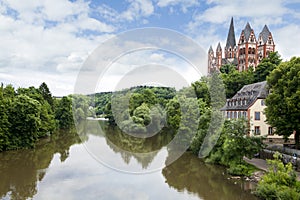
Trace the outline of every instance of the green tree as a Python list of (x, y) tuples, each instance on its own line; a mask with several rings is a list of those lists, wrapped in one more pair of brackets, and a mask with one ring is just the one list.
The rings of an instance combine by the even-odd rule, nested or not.
[(134, 122), (142, 125), (145, 126), (149, 125), (151, 121), (150, 112), (150, 110), (146, 103), (143, 103), (143, 104), (135, 109), (133, 115), (133, 120)]
[(210, 105), (210, 97), (208, 85), (208, 81), (207, 78), (201, 78), (200, 80), (193, 83), (192, 82), (192, 86), (195, 91), (196, 95), (199, 100), (199, 98), (204, 99), (202, 100), (208, 104), (206, 105)]
[(73, 116), (72, 111), (72, 102), (71, 98), (65, 96), (60, 100), (59, 101), (58, 106), (55, 113), (55, 118), (58, 122), (59, 128), (63, 129), (67, 129), (71, 128), (74, 124)]
[(300, 182), (296, 180), (296, 175), (292, 167), (291, 163), (284, 165), (281, 160), (281, 156), (277, 151), (274, 155), (274, 160), (267, 160), (269, 166), (268, 171), (262, 178), (259, 182), (255, 190), (255, 194), (262, 199), (273, 200), (277, 199), (284, 200), (300, 200)]
[(41, 94), (43, 96), (44, 100), (46, 100), (51, 107), (53, 111), (53, 109), (54, 101), (51, 93), (46, 83), (44, 82), (39, 86), (38, 90)]
[(265, 81), (268, 75), (280, 64), (282, 60), (279, 55), (278, 52), (271, 52), (268, 57), (263, 59), (259, 64), (256, 69), (254, 73), (254, 81), (257, 82)]
[(3, 83), (0, 88), (0, 152), (7, 149), (9, 147), (10, 143), (9, 139), (10, 135), (9, 128), (10, 130), (10, 124), (8, 118), (8, 109), (9, 107), (7, 99), (8, 99), (3, 96), (3, 89), (4, 91)]
[(300, 122), (300, 57), (293, 57), (290, 61), (281, 63), (270, 75), (267, 79), (268, 84), (270, 89), (270, 93), (267, 98), (266, 101), (267, 108), (265, 110), (268, 123), (274, 127), (276, 134), (284, 136), (286, 138), (295, 131), (294, 137), (297, 148), (299, 148)]
[(254, 83), (254, 75), (253, 70), (254, 69), (250, 68), (246, 71), (239, 72), (238, 70), (231, 66), (225, 65), (220, 68), (221, 73), (220, 75), (222, 79), (225, 86), (226, 94), (226, 98), (230, 98), (234, 96), (243, 86), (249, 84)]
[[(53, 132), (56, 127), (54, 114), (53, 110), (51, 106), (48, 102), (49, 101), (53, 104), (53, 99), (51, 100), (48, 98), (52, 98), (50, 91), (49, 90), (50, 96), (47, 95), (42, 93), (40, 88), (44, 88), (45, 91), (47, 87), (47, 85), (46, 84), (42, 84), (39, 89), (36, 88), (32, 86), (28, 88), (18, 88), (17, 93), (19, 95), (25, 95), (31, 98), (36, 100), (40, 103), (41, 107), (40, 115), (41, 125), (38, 132), (38, 137), (43, 137)], [(46, 98), (46, 99), (43, 98), (47, 97)]]
[(154, 105), (157, 103), (157, 99), (155, 93), (149, 88), (145, 88), (147, 89), (144, 89), (142, 93), (143, 97), (143, 102), (149, 105), (149, 106)]
[(139, 93), (133, 93), (130, 97), (129, 103), (130, 115), (133, 115), (134, 110), (138, 107), (141, 106), (144, 101), (144, 95), (143, 95)]
[(48, 103), (47, 101), (44, 101), (42, 105), (41, 103), (41, 110), (40, 115), (41, 125), (38, 130), (38, 137), (43, 137), (50, 134), (55, 130), (56, 126), (54, 112), (53, 112), (51, 107)]
[(167, 123), (169, 127), (175, 130), (177, 130), (179, 128), (181, 117), (180, 104), (177, 97), (174, 97), (173, 99), (168, 102), (166, 110), (167, 110)]
[(33, 147), (38, 138), (38, 131), (41, 125), (40, 115), (41, 111), (41, 106), (39, 102), (25, 95), (22, 94), (15, 97), (13, 101), (11, 109), (9, 115), (9, 120), (11, 124), (11, 128), (10, 131), (12, 135), (10, 147), (13, 149), (23, 147)]
[(232, 119), (225, 122), (219, 139), (210, 154), (206, 159), (206, 161), (227, 166), (229, 167), (228, 171), (233, 174), (242, 175), (249, 175), (251, 169), (247, 165), (243, 160), (244, 155), (251, 158), (264, 147), (261, 138), (257, 137), (251, 137), (247, 136), (248, 130), (248, 125), (246, 121), (242, 119)]

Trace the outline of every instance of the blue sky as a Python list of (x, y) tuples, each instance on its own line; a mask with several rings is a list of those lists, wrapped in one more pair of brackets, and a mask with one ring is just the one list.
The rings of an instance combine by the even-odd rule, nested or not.
[[(171, 29), (183, 34), (193, 39), (206, 51), (212, 44), (214, 49), (219, 41), (224, 46), (231, 17), (234, 17), (236, 38), (249, 21), (257, 36), (266, 23), (273, 35), (276, 47), (284, 60), (300, 55), (300, 33), (300, 0), (275, 0), (271, 1), (261, 0), (235, 0), (231, 1), (211, 0), (125, 0), (121, 1), (113, 0), (92, 1), (44, 0), (26, 0), (21, 2), (17, 0), (1, 0), (0, 5), (0, 33), (1, 37), (0, 48), (0, 82), (11, 83), (16, 87), (38, 86), (43, 80), (47, 83), (54, 95), (65, 95), (73, 92), (77, 75), (86, 58), (104, 41), (128, 30), (146, 27), (157, 27)], [(143, 58), (141, 54), (137, 65), (142, 64), (145, 57), (149, 58), (168, 57), (160, 52), (146, 52)], [(107, 82), (103, 84), (102, 90), (112, 90), (111, 84), (119, 79), (107, 76)], [(187, 69), (179, 72), (191, 76), (191, 81), (198, 79)], [(172, 65), (171, 58), (166, 64)], [(177, 61), (173, 59), (175, 66)]]

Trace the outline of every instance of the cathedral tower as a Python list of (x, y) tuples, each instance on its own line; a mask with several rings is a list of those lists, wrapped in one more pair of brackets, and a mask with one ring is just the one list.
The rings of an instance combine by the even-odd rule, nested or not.
[(254, 31), (251, 27), (249, 23), (247, 23), (245, 27), (242, 31), (239, 39), (238, 46), (238, 70), (241, 71), (248, 70), (249, 67), (251, 67), (255, 68), (257, 65), (257, 43)]
[(231, 60), (231, 63), (236, 57), (236, 41), (234, 29), (233, 18), (232, 16), (231, 21), (228, 34), (225, 48), (225, 59), (227, 59)]
[(261, 62), (262, 59), (268, 57), (269, 53), (275, 51), (275, 46), (272, 35), (267, 26), (268, 25), (265, 25), (261, 33), (259, 34), (258, 39), (258, 62)]

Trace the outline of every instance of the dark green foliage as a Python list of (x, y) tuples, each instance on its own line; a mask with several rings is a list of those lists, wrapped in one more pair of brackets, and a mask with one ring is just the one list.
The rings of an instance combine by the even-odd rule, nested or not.
[(268, 57), (263, 59), (259, 64), (256, 69), (254, 73), (254, 81), (257, 82), (265, 81), (268, 75), (281, 63), (282, 59), (280, 59), (280, 54), (279, 56), (278, 52), (271, 52)]
[(10, 135), (9, 131), (10, 127), (10, 124), (8, 119), (8, 115), (9, 101), (8, 103), (5, 97), (4, 99), (3, 88), (4, 90), (3, 85), (1, 85), (0, 90), (0, 128), (0, 151), (2, 151), (8, 148), (10, 143), (9, 139)]
[(94, 97), (94, 104), (95, 110), (95, 114), (98, 116), (105, 114), (107, 110), (106, 108), (109, 103), (110, 103), (112, 92), (103, 92), (101, 93), (97, 93), (92, 96), (93, 99)]
[[(228, 171), (233, 174), (240, 175), (248, 175), (253, 169), (242, 160), (244, 156), (251, 158), (264, 147), (261, 138), (255, 137), (251, 137), (247, 136), (248, 129), (247, 124), (243, 119), (239, 119), (235, 120), (226, 120), (222, 129), (221, 134), (216, 144), (213, 149), (209, 155), (205, 160), (208, 162), (219, 164), (229, 167)], [(202, 141), (205, 136), (205, 128), (209, 128), (205, 126), (201, 129), (200, 136), (194, 138), (193, 145), (191, 146), (194, 153), (198, 153), (199, 145), (202, 145)], [(205, 116), (204, 120), (207, 121), (210, 119), (209, 116)]]
[(300, 61), (300, 57), (293, 57), (290, 61), (281, 63), (269, 76), (267, 79), (270, 89), (270, 93), (267, 98), (266, 101), (267, 108), (265, 110), (267, 118), (268, 123), (274, 127), (275, 127), (276, 134), (284, 136), (286, 138), (296, 130), (295, 138), (296, 144), (299, 148), (300, 122)]
[(208, 81), (207, 78), (200, 78), (202, 79), (193, 83), (192, 84), (193, 89), (195, 90), (195, 93), (198, 99), (203, 99), (204, 103), (205, 101), (207, 105), (210, 105), (210, 96), (209, 92), (208, 83), (207, 85)]
[(41, 105), (38, 101), (31, 98), (22, 94), (15, 97), (9, 112), (9, 120), (11, 124), (11, 128), (10, 131), (11, 135), (10, 142), (10, 148), (12, 147), (13, 149), (21, 147), (33, 147), (38, 138), (38, 131), (41, 125), (40, 112), (41, 114)]
[(300, 182), (296, 180), (296, 175), (291, 163), (284, 165), (281, 160), (281, 156), (277, 151), (274, 155), (274, 160), (268, 160), (269, 167), (268, 171), (262, 178), (259, 182), (255, 190), (255, 194), (262, 199), (270, 199), (274, 200), (278, 199), (285, 200), (300, 200)]
[(221, 74), (220, 75), (222, 79), (225, 86), (226, 92), (226, 98), (230, 98), (234, 96), (243, 86), (249, 84), (254, 83), (254, 76), (253, 69), (250, 68), (246, 71), (240, 72), (233, 66), (227, 65), (223, 65), (220, 70)]
[(105, 117), (109, 119), (109, 124), (115, 125), (117, 121), (122, 129), (130, 130), (130, 127), (138, 132), (138, 131), (143, 132), (153, 130), (164, 125), (166, 120), (164, 119), (166, 114), (162, 111), (166, 108), (168, 103), (175, 95), (175, 89), (171, 88), (163, 87), (159, 87), (139, 86), (112, 93), (109, 98), (104, 108), (97, 108), (98, 102), (97, 104), (98, 99), (105, 98), (99, 96), (108, 96), (108, 93), (101, 93), (97, 94), (95, 99), (96, 103), (96, 110), (103, 110)]
[(39, 86), (38, 90), (42, 96), (45, 101), (47, 101), (50, 106), (51, 106), (51, 107), (53, 111), (54, 101), (52, 95), (46, 83), (44, 82)]
[(72, 111), (72, 102), (71, 98), (67, 97), (63, 97), (63, 98), (59, 100), (58, 106), (56, 110), (55, 117), (55, 118), (58, 122), (58, 124), (59, 128), (63, 129), (67, 129), (71, 128), (74, 124), (73, 116)]
[[(34, 146), (38, 138), (46, 136), (52, 133), (56, 128), (55, 117), (53, 108), (60, 104), (55, 104), (56, 102), (53, 98), (46, 84), (44, 82), (39, 89), (34, 87), (24, 88), (18, 88), (16, 92), (12, 86), (8, 84), (5, 88), (2, 83), (0, 90), (0, 151), (23, 148), (30, 148)], [(62, 124), (61, 120), (58, 124)], [(53, 105), (52, 107), (49, 102)]]

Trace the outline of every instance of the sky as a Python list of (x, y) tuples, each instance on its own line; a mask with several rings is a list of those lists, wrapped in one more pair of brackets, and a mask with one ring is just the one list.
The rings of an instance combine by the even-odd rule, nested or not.
[[(53, 95), (60, 96), (74, 93), (76, 83), (89, 57), (103, 44), (129, 31), (151, 27), (161, 28), (176, 32), (190, 38), (206, 52), (211, 44), (215, 50), (219, 41), (224, 48), (231, 17), (233, 17), (237, 39), (248, 21), (258, 37), (258, 35), (266, 23), (273, 35), (277, 50), (284, 60), (288, 60), (294, 56), (300, 56), (300, 33), (300, 0), (234, 0), (230, 1), (212, 0), (112, 0), (89, 1), (81, 0), (76, 1), (60, 0), (26, 0), (22, 1), (16, 0), (0, 0), (0, 83), (11, 84), (16, 88), (20, 87), (39, 86), (42, 82), (46, 82)], [(152, 49), (137, 49), (141, 44), (134, 44), (131, 52), (122, 52), (119, 47), (108, 49), (113, 52), (120, 52), (120, 56), (113, 61), (102, 75), (97, 73), (98, 78), (93, 89), (95, 92), (115, 90), (120, 80), (139, 67), (149, 64), (159, 64), (171, 68), (183, 77), (189, 83), (199, 79), (201, 73), (196, 73), (190, 63), (171, 49), (167, 51)], [(176, 39), (168, 41), (170, 47)], [(96, 74), (95, 72), (90, 71), (90, 74)], [(150, 68), (157, 71), (156, 67)], [(193, 51), (185, 47), (187, 51)], [(86, 78), (87, 83), (90, 78)]]

